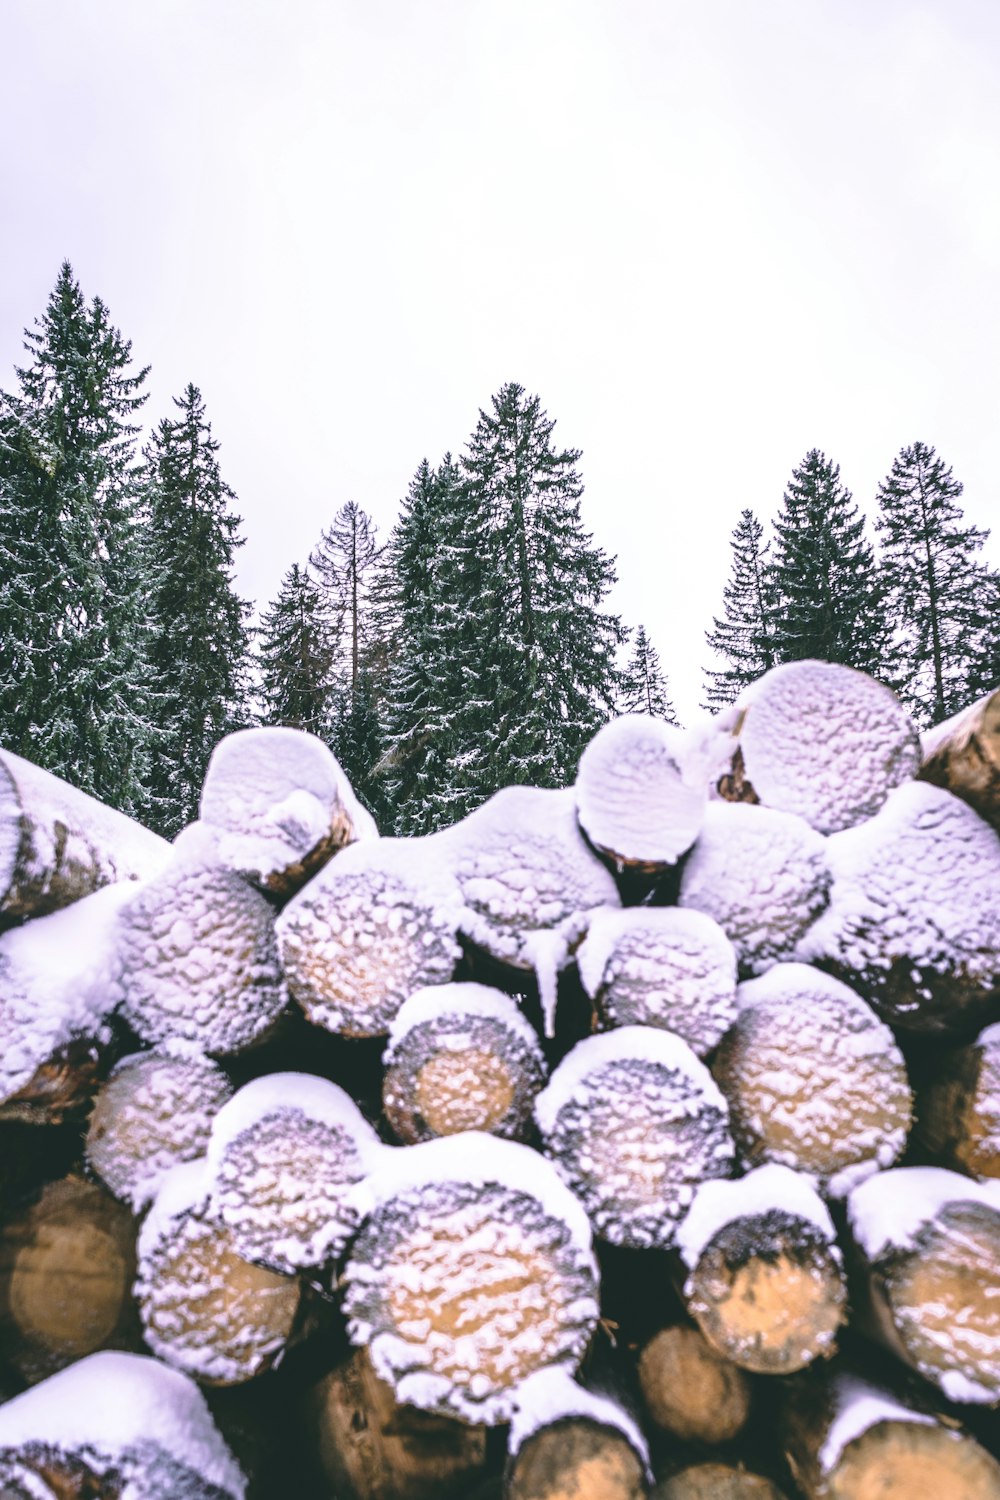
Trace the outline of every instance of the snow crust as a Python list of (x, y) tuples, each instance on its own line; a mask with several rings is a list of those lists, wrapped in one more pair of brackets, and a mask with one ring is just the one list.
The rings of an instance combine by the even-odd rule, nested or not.
[(667, 1029), (681, 1036), (699, 1056), (711, 1051), (734, 1020), (737, 970), (735, 950), (716, 920), (695, 909), (638, 907), (621, 910), (599, 909), (591, 913), (587, 934), (575, 956), (584, 988), (591, 999), (599, 1002), (602, 1014), (611, 1026), (637, 1024)]
[(114, 1009), (117, 997), (112, 984), (117, 967), (120, 918), (141, 889), (132, 881), (107, 886), (64, 909), (34, 919), (0, 936), (0, 1100), (11, 1098), (29, 1083), (39, 1066), (73, 1038), (97, 1038), (103, 1023)]
[(916, 730), (896, 696), (872, 678), (847, 666), (807, 659), (775, 666), (761, 677), (738, 700), (744, 715), (739, 741), (747, 776), (763, 805), (797, 814), (821, 833), (838, 832), (876, 814), (890, 790), (915, 775), (920, 766), (920, 744)]
[(677, 1230), (676, 1245), (686, 1265), (693, 1271), (705, 1249), (722, 1228), (739, 1219), (760, 1217), (776, 1209), (813, 1226), (831, 1246), (835, 1245), (836, 1231), (828, 1210), (809, 1176), (775, 1163), (768, 1163), (735, 1180), (714, 1179), (705, 1182), (697, 1188), (691, 1208)]
[(575, 787), (577, 813), (580, 824), (596, 848), (623, 861), (637, 861), (670, 865), (691, 845), (699, 829), (708, 795), (704, 780), (687, 780), (682, 762), (683, 732), (649, 715), (626, 714), (604, 725), (585, 748), (580, 760)]
[(733, 943), (742, 970), (756, 974), (793, 955), (797, 943), (826, 904), (830, 878), (825, 840), (797, 815), (754, 805), (714, 802), (707, 807), (702, 830), (686, 862), (681, 880), (678, 906), (695, 909), (714, 919)]
[(984, 1049), (991, 1049), (1000, 1047), (1000, 1021), (983, 1029), (976, 1038), (975, 1045)]
[(219, 1486), (234, 1500), (242, 1500), (247, 1488), (245, 1479), (214, 1424), (204, 1397), (190, 1377), (144, 1355), (106, 1351), (89, 1355), (0, 1406), (0, 1447), (39, 1442), (95, 1458), (101, 1468), (152, 1442), (213, 1485)]
[(843, 1375), (830, 1384), (835, 1403), (834, 1413), (818, 1455), (819, 1468), (824, 1475), (834, 1470), (847, 1446), (872, 1428), (884, 1422), (898, 1422), (927, 1425), (939, 1425), (934, 1416), (902, 1406), (887, 1393), (858, 1378)]
[(211, 1187), (211, 1179), (206, 1159), (202, 1157), (174, 1167), (163, 1176), (156, 1195), (142, 1224), (137, 1241), (137, 1257), (140, 1262), (155, 1252), (160, 1243), (171, 1234), (176, 1221), (189, 1214), (201, 1212), (207, 1205)]
[(387, 1047), (382, 1059), (384, 1065), (389, 1066), (394, 1062), (401, 1046), (414, 1029), (453, 1019), (460, 1022), (469, 1017), (476, 1017), (496, 1022), (501, 1025), (534, 1053), (540, 1053), (537, 1034), (512, 998), (495, 988), (472, 982), (459, 982), (426, 987), (414, 992), (404, 1003), (390, 1029)]
[(379, 836), (374, 821), (357, 799), (345, 775), (329, 748), (317, 737), (295, 728), (275, 726), (240, 730), (222, 739), (211, 756), (201, 796), (200, 818), (225, 832), (219, 846), (228, 867), (264, 880), (296, 864), (333, 834), (342, 843)]
[(297, 1072), (277, 1072), (254, 1079), (240, 1088), (213, 1119), (207, 1158), (210, 1169), (214, 1170), (232, 1142), (271, 1115), (280, 1114), (300, 1115), (350, 1136), (361, 1153), (381, 1150), (376, 1133), (349, 1095), (339, 1086), (323, 1077)]
[(935, 1167), (905, 1167), (883, 1172), (864, 1183), (851, 1193), (847, 1205), (852, 1235), (870, 1261), (877, 1260), (888, 1251), (912, 1249), (923, 1226), (933, 1222), (947, 1205), (954, 1203), (978, 1203), (1000, 1214), (1000, 1180), (974, 1180), (952, 1171)]
[(508, 1438), (508, 1453), (513, 1456), (534, 1433), (564, 1418), (583, 1417), (601, 1426), (621, 1431), (640, 1458), (650, 1478), (648, 1443), (636, 1422), (616, 1401), (583, 1388), (563, 1367), (548, 1367), (535, 1372), (517, 1386), (513, 1395), (514, 1406)]

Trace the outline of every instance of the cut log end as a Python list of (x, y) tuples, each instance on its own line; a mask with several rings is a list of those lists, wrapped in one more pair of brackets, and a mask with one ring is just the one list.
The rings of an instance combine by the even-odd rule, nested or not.
[(81, 1120), (90, 1108), (99, 1085), (105, 1048), (99, 1039), (79, 1037), (71, 1040), (54, 1051), (51, 1057), (40, 1065), (30, 1081), (9, 1098), (0, 1102), (0, 1120), (35, 1125), (58, 1125)]
[(578, 1500), (582, 1497), (593, 1496), (605, 1500), (642, 1500), (648, 1493), (643, 1461), (622, 1431), (583, 1417), (566, 1417), (528, 1436), (510, 1461), (505, 1482), (505, 1500)]
[(923, 1093), (917, 1115), (919, 1136), (932, 1158), (969, 1176), (1000, 1178), (1000, 1027), (991, 1027), (971, 1046), (960, 1049), (946, 1060), (936, 1078)]
[(809, 1500), (943, 1500), (943, 1496), (964, 1500), (995, 1500), (1000, 1493), (1000, 1464), (967, 1434), (939, 1424), (887, 1420), (875, 1424), (846, 1445), (831, 1470), (825, 1473), (812, 1464), (804, 1470), (796, 1463), (795, 1473)]
[(923, 763), (920, 772), (920, 778), (951, 791), (972, 806), (979, 815), (1000, 832), (1000, 688), (930, 732), (925, 738)]
[(639, 1384), (646, 1408), (656, 1426), (683, 1440), (714, 1445), (732, 1440), (745, 1425), (750, 1412), (751, 1388), (747, 1374), (712, 1347), (698, 1328), (680, 1325), (662, 1330), (643, 1348), (638, 1361)]
[(742, 1469), (714, 1463), (691, 1466), (663, 1480), (651, 1491), (649, 1500), (785, 1500), (784, 1492), (765, 1477)]

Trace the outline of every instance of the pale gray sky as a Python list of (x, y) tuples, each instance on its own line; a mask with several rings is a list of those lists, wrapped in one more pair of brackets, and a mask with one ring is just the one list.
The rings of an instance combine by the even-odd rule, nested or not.
[(99, 293), (152, 376), (146, 415), (152, 425), (190, 379), (200, 386), (245, 523), (239, 586), (263, 605), (346, 499), (356, 499), (387, 529), (419, 459), (461, 450), (490, 395), (511, 378), (539, 394), (562, 444), (583, 449), (584, 521), (619, 564), (615, 605), (631, 625), (644, 621), (665, 664), (682, 718), (695, 712), (708, 655), (703, 641), (729, 572), (729, 535), (743, 505), (770, 519), (792, 469), (811, 447), (823, 448), (866, 508), (900, 447), (919, 438), (935, 446), (966, 486), (966, 515), (1000, 534), (1000, 6), (988, 0), (188, 0), (4, 0), (0, 12), (0, 385), (11, 388), (24, 326), (42, 311), (63, 257), (71, 261), (87, 296)]

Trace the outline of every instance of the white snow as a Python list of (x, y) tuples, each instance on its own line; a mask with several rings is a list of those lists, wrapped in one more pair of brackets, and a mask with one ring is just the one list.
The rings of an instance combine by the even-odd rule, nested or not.
[(563, 1367), (548, 1367), (535, 1372), (520, 1383), (513, 1392), (514, 1407), (508, 1438), (508, 1453), (513, 1456), (535, 1432), (564, 1418), (583, 1417), (601, 1426), (621, 1431), (640, 1458), (650, 1478), (648, 1444), (636, 1421), (614, 1400), (587, 1390)]
[(850, 1376), (842, 1376), (832, 1382), (830, 1387), (835, 1399), (835, 1414), (828, 1428), (818, 1456), (820, 1471), (827, 1475), (837, 1466), (845, 1447), (870, 1429), (884, 1422), (898, 1422), (927, 1425), (939, 1425), (936, 1417), (902, 1406), (887, 1393), (860, 1379)]
[(96, 1038), (103, 1022), (114, 1008), (113, 978), (117, 968), (120, 916), (142, 890), (135, 882), (123, 881), (104, 888), (57, 912), (30, 920), (0, 936), (0, 1100), (9, 1099), (29, 1083), (39, 1066), (73, 1038)]
[(687, 780), (682, 762), (683, 732), (653, 717), (628, 713), (602, 726), (581, 755), (575, 787), (577, 813), (580, 824), (595, 847), (619, 860), (670, 865), (695, 841), (708, 796), (705, 780)]
[(189, 1162), (178, 1164), (164, 1175), (140, 1230), (137, 1242), (137, 1258), (141, 1262), (154, 1252), (162, 1240), (171, 1234), (175, 1222), (189, 1213), (198, 1213), (207, 1206), (211, 1185), (211, 1178), (206, 1159), (202, 1157)]
[(739, 738), (746, 774), (763, 805), (797, 814), (823, 834), (846, 829), (878, 812), (889, 790), (915, 775), (920, 765), (920, 745), (916, 730), (895, 694), (865, 674), (838, 664), (809, 660), (781, 664), (767, 672), (738, 699), (744, 716)]
[(947, 1205), (955, 1203), (975, 1203), (990, 1208), (1000, 1215), (1000, 1180), (978, 1180), (938, 1167), (905, 1167), (883, 1172), (867, 1181), (850, 1194), (847, 1206), (852, 1235), (870, 1261), (876, 1260), (889, 1250), (913, 1248), (922, 1227), (934, 1221)]
[(478, 983), (460, 982), (426, 987), (416, 991), (405, 1001), (391, 1027), (387, 1047), (382, 1059), (385, 1067), (392, 1064), (402, 1044), (414, 1029), (450, 1020), (462, 1021), (472, 1016), (493, 1021), (502, 1026), (534, 1053), (540, 1051), (536, 1032), (512, 998), (498, 990)]
[(347, 1135), (363, 1155), (372, 1152), (376, 1161), (382, 1148), (375, 1131), (350, 1096), (338, 1085), (322, 1077), (298, 1072), (277, 1072), (254, 1079), (240, 1088), (214, 1117), (207, 1157), (210, 1170), (215, 1170), (229, 1145), (264, 1119), (277, 1114), (297, 1114)]
[(1000, 1048), (1000, 1021), (983, 1029), (976, 1039), (974, 1045), (986, 1049)]
[(768, 1163), (735, 1180), (715, 1179), (704, 1182), (697, 1188), (691, 1208), (677, 1230), (675, 1243), (688, 1268), (694, 1269), (706, 1247), (720, 1230), (737, 1219), (758, 1217), (776, 1209), (808, 1223), (818, 1230), (829, 1244), (835, 1245), (836, 1231), (827, 1208), (809, 1175), (795, 1172), (780, 1164)]
[(678, 905), (699, 910), (714, 919), (732, 942), (743, 970), (756, 974), (793, 954), (796, 943), (826, 904), (829, 881), (826, 841), (795, 814), (752, 805), (714, 802), (708, 806), (700, 834), (683, 868)]
[(152, 1358), (136, 1354), (105, 1351), (88, 1356), (0, 1406), (0, 1448), (36, 1442), (113, 1461), (135, 1448), (152, 1442), (200, 1476), (205, 1482), (221, 1487), (232, 1500), (242, 1500), (246, 1489), (245, 1479), (214, 1424), (203, 1394), (192, 1379)]

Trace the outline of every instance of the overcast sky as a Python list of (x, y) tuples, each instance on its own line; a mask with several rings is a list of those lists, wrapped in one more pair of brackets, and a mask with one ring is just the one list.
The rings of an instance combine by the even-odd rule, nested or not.
[(12, 389), (25, 326), (41, 313), (65, 257), (88, 298), (98, 293), (151, 376), (146, 418), (155, 424), (189, 380), (200, 386), (245, 525), (238, 584), (263, 605), (346, 499), (355, 499), (387, 530), (419, 459), (461, 450), (492, 393), (510, 379), (539, 394), (561, 444), (583, 449), (584, 523), (619, 564), (614, 604), (629, 624), (646, 623), (684, 718), (695, 712), (708, 655), (703, 640), (730, 570), (729, 536), (743, 506), (773, 517), (790, 472), (811, 447), (823, 448), (866, 509), (900, 447), (917, 439), (935, 446), (964, 484), (967, 517), (1000, 530), (1000, 5), (990, 0), (251, 0), (1, 0), (0, 38), (0, 385)]

